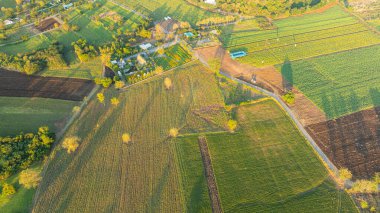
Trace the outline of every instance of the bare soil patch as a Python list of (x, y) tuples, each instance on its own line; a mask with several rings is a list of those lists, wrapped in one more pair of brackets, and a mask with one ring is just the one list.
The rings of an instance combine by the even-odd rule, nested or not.
[(198, 139), (199, 146), (205, 171), (209, 193), (210, 198), (212, 207), (213, 213), (219, 213), (223, 212), (222, 209), (220, 199), (217, 188), (215, 176), (213, 171), (211, 159), (210, 157), (208, 148), (206, 138), (201, 136)]
[(51, 18), (48, 18), (40, 22), (38, 26), (36, 26), (36, 30), (37, 29), (42, 32), (47, 31), (53, 29), (54, 29), (56, 24), (59, 26), (61, 25), (61, 22), (59, 21), (54, 17), (49, 17)]
[[(201, 60), (205, 63), (209, 62), (211, 60), (217, 59), (221, 60), (221, 70), (236, 78), (252, 83), (252, 78), (256, 76), (256, 85), (279, 95), (283, 95), (287, 89), (292, 87), (273, 66), (259, 68), (249, 65), (240, 63), (232, 59), (229, 55), (229, 53), (220, 46), (212, 46), (214, 47), (209, 47), (197, 49), (196, 53)], [(292, 89), (296, 96), (296, 103), (290, 107), (303, 125), (307, 125), (327, 121), (325, 114), (311, 101), (299, 91), (295, 88)]]
[(329, 158), (338, 168), (345, 167), (352, 171), (354, 178), (372, 178), (375, 172), (380, 172), (380, 107), (369, 109), (370, 110), (365, 110), (342, 117), (335, 120), (331, 120), (307, 126), (306, 129), (314, 139), (319, 146)]
[(33, 76), (34, 75), (29, 76), (15, 71), (9, 71), (0, 68), (0, 96), (15, 97), (37, 97), (59, 99), (67, 100), (80, 101), (86, 96), (87, 96), (94, 87), (95, 86), (93, 82), (89, 80), (66, 78), (49, 77)]

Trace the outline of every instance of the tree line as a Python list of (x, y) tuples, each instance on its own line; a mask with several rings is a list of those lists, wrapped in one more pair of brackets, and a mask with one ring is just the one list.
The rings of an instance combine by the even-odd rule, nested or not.
[(11, 55), (5, 54), (7, 53), (0, 52), (0, 67), (2, 67), (13, 70), (18, 70), (25, 73), (29, 75), (33, 74), (46, 68), (64, 68), (68, 66), (62, 56), (63, 52), (63, 46), (58, 44), (58, 42), (55, 42), (46, 49), (34, 51), (30, 53)]
[(55, 137), (54, 133), (50, 132), (49, 127), (40, 127), (37, 133), (31, 133), (21, 134), (13, 136), (0, 137), (0, 180), (4, 180), (10, 176), (10, 175), (14, 174), (20, 170), (24, 170), (28, 168), (35, 162), (43, 159), (48, 153), (54, 141)]

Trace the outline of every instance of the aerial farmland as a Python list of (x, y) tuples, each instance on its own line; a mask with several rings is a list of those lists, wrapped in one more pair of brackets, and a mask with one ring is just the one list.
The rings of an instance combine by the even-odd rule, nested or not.
[(104, 0), (29, 1), (25, 0), (0, 0), (0, 212), (12, 213), (21, 212), (265, 212), (379, 212), (380, 155), (380, 42), (378, 0), (321, 1), (307, 0), (290, 1), (270, 0), (164, 0), (160, 1)]

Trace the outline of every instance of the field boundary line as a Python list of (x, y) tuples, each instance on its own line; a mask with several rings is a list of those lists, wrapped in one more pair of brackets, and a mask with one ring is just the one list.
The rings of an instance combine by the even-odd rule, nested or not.
[(132, 9), (128, 6), (124, 4), (118, 3), (112, 0), (110, 0), (108, 1), (120, 7), (133, 13), (145, 19), (146, 20), (150, 19), (145, 15), (137, 11)]
[[(355, 51), (356, 50), (368, 48), (376, 46), (380, 46), (380, 43), (376, 43), (374, 44), (353, 48), (339, 51), (328, 53), (323, 54), (309, 57), (305, 58), (298, 59), (294, 60), (290, 60), (290, 63), (296, 62), (298, 61), (309, 60), (313, 59), (330, 55), (342, 53), (351, 51)], [(271, 65), (273, 66), (277, 66), (285, 64), (283, 63), (280, 63), (276, 64)], [(269, 66), (271, 66), (270, 64)]]
[(204, 136), (199, 136), (198, 139), (198, 143), (203, 164), (204, 169), (204, 173), (206, 177), (209, 195), (210, 200), (213, 213), (221, 213), (223, 212), (221, 204), (220, 197), (218, 192), (216, 180), (212, 165), (211, 159), (207, 143), (206, 137)]
[[(83, 100), (80, 106), (80, 110), (72, 115), (62, 130), (57, 133), (56, 136), (55, 140), (52, 146), (51, 152), (48, 157), (48, 159), (44, 165), (43, 163), (43, 168), (40, 174), (41, 177), (45, 177), (44, 176), (48, 168), (51, 161), (55, 155), (59, 143), (62, 138), (73, 123), (81, 114), (85, 106), (87, 106), (95, 94), (100, 88), (100, 85), (96, 85), (89, 94), (85, 100)], [(40, 187), (38, 186), (32, 200), (31, 210), (32, 212), (33, 208), (36, 204), (38, 195), (39, 195), (40, 191)]]
[(151, 80), (155, 78), (165, 76), (179, 68), (180, 68), (186, 65), (190, 64), (195, 61), (198, 61), (194, 59), (192, 59), (192, 60), (176, 67), (170, 69), (164, 72), (163, 74), (159, 75), (155, 75), (151, 77), (138, 82), (127, 86), (121, 89), (120, 88), (120, 92), (124, 92), (128, 90), (130, 88), (137, 85), (143, 84), (147, 82), (149, 81), (147, 80)]
[(314, 140), (302, 125), (295, 115), (287, 105), (283, 102), (279, 96), (260, 87), (254, 85), (245, 81), (241, 80), (231, 76), (223, 71), (219, 71), (220, 73), (221, 74), (233, 80), (243, 84), (245, 85), (256, 89), (273, 98), (281, 107), (288, 115), (296, 126), (301, 134), (302, 134), (307, 141), (309, 145), (311, 145), (313, 149), (317, 155), (322, 161), (328, 170), (332, 172), (335, 176), (338, 176), (338, 171), (337, 167), (333, 164), (325, 154), (320, 148)]

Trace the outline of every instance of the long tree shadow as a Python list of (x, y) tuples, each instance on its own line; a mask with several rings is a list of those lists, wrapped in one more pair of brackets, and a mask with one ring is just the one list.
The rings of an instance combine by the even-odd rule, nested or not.
[(291, 62), (287, 56), (286, 56), (285, 60), (281, 68), (282, 79), (282, 83), (283, 89), (285, 92), (291, 91), (293, 88), (294, 81), (293, 76), (293, 70)]

